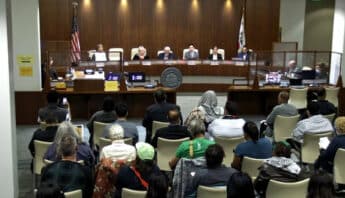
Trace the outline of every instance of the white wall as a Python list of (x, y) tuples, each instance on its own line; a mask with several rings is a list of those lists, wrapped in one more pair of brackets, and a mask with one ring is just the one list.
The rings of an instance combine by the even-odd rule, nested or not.
[[(15, 88), (16, 91), (40, 91), (42, 86), (41, 85), (41, 71), (40, 40), (39, 17), (39, 4), (38, 0), (12, 0), (12, 9), (13, 47), (13, 52)], [(28, 55), (33, 56), (34, 60), (33, 69), (33, 75), (30, 77), (21, 77), (19, 74), (19, 70), (17, 62), (17, 55)]]
[(282, 32), (282, 42), (298, 42), (298, 49), (303, 51), (304, 24), (305, 20), (305, 13), (306, 1), (304, 0), (281, 0), (280, 5), (280, 25)]
[(14, 102), (13, 79), (13, 73), (11, 65), (12, 65), (10, 57), (12, 56), (10, 49), (11, 44), (10, 39), (10, 32), (8, 35), (8, 30), (10, 30), (10, 12), (6, 9), (10, 2), (10, 0), (0, 0), (0, 64), (1, 68), (0, 77), (1, 81), (0, 92), (0, 105), (1, 113), (0, 124), (1, 128), (0, 149), (1, 162), (0, 165), (0, 187), (1, 197), (11, 198), (12, 197), (18, 197), (17, 163), (16, 154), (16, 132), (14, 120)]

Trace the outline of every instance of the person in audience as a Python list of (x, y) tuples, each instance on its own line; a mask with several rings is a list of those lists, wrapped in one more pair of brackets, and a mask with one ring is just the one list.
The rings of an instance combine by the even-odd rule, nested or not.
[(57, 92), (53, 91), (48, 93), (46, 98), (48, 103), (46, 107), (40, 108), (38, 112), (38, 122), (45, 122), (49, 113), (51, 113), (55, 114), (57, 118), (59, 123), (65, 121), (65, 120), (69, 120), (70, 116), (68, 110), (64, 108), (59, 107), (58, 104), (59, 99), (59, 95)]
[(148, 182), (149, 187), (148, 188), (146, 196), (146, 198), (167, 198), (168, 190), (169, 185), (168, 184), (166, 177), (163, 175), (152, 175)]
[(218, 102), (216, 94), (213, 90), (209, 90), (205, 92), (204, 92), (201, 97), (198, 103), (198, 109), (205, 113), (205, 120), (207, 125), (224, 114), (224, 110), (222, 107), (218, 106)]
[(263, 125), (265, 125), (260, 127), (260, 132), (265, 134), (266, 136), (271, 137), (273, 136), (273, 128), (275, 120), (278, 115), (283, 116), (294, 116), (298, 114), (298, 109), (297, 111), (296, 107), (291, 104), (288, 104), (289, 97), (289, 93), (287, 91), (283, 91), (279, 93), (278, 98), (278, 105), (274, 107), (270, 114), (267, 116), (266, 120)]
[(219, 61), (223, 60), (222, 56), (219, 52), (218, 54), (218, 47), (216, 46), (214, 46), (212, 52), (208, 57), (209, 60), (218, 61)]
[(167, 139), (177, 139), (186, 138), (184, 137), (192, 138), (192, 137), (186, 126), (181, 126), (180, 123), (181, 123), (180, 118), (180, 113), (178, 109), (176, 107), (175, 109), (171, 109), (168, 113), (169, 126), (157, 130), (155, 135), (153, 139), (152, 140), (152, 146), (157, 147), (157, 142), (159, 137)]
[(245, 120), (239, 117), (238, 118), (238, 114), (237, 105), (231, 101), (227, 101), (225, 107), (225, 115), (221, 118), (216, 119), (212, 121), (210, 125), (208, 127), (208, 133), (210, 137), (210, 139), (214, 137), (238, 137), (243, 136), (243, 125), (245, 124)]
[(229, 179), (227, 185), (227, 198), (255, 198), (255, 194), (253, 185), (252, 180), (248, 174), (247, 173), (239, 172), (235, 172), (237, 173), (233, 173), (231, 177)]
[(205, 113), (198, 108), (196, 106), (188, 115), (185, 120), (183, 125), (185, 126), (189, 126), (191, 122), (191, 121), (196, 119), (200, 120), (204, 123), (206, 123)]
[(320, 114), (325, 115), (331, 114), (334, 113), (336, 114), (337, 112), (337, 110), (335, 106), (327, 100), (326, 99), (326, 89), (324, 87), (320, 87), (317, 93), (318, 97), (318, 103), (320, 110)]
[(93, 167), (95, 164), (95, 157), (91, 149), (86, 143), (82, 142), (81, 138), (77, 132), (75, 126), (74, 126), (69, 122), (65, 121), (59, 125), (53, 144), (48, 147), (47, 151), (44, 156), (44, 159), (46, 159), (50, 161), (56, 161), (61, 159), (62, 157), (58, 151), (58, 148), (61, 142), (62, 138), (63, 137), (68, 135), (74, 137), (77, 141), (77, 150), (76, 157), (77, 161), (83, 161), (86, 166)]
[(335, 121), (335, 128), (337, 135), (331, 141), (326, 150), (321, 152), (320, 155), (316, 161), (314, 165), (314, 166), (316, 170), (321, 168), (326, 171), (330, 173), (333, 173), (333, 168), (334, 160), (336, 153), (339, 148), (341, 148), (345, 149), (345, 116), (340, 116), (342, 117), (338, 117)]
[(290, 158), (291, 154), (291, 147), (289, 143), (285, 141), (281, 141), (276, 143), (273, 153), (273, 157), (269, 158), (270, 159), (265, 160), (264, 164), (259, 168), (260, 172), (254, 183), (254, 186), (257, 193), (260, 194), (260, 197), (265, 197), (266, 193), (267, 186), (270, 179), (272, 179), (283, 182), (296, 182), (304, 179), (303, 173), (299, 165), (297, 164)]
[(333, 177), (329, 174), (325, 172), (321, 171), (320, 171), (318, 172), (317, 172), (313, 175), (311, 177), (308, 185), (307, 194), (306, 198), (334, 198), (335, 196), (335, 190), (333, 181)]
[(138, 49), (138, 53), (134, 55), (133, 60), (148, 60), (149, 58), (148, 54), (147, 56), (147, 51), (145, 47), (143, 46), (139, 46)]
[(155, 163), (154, 158), (155, 152), (153, 147), (147, 143), (139, 142), (135, 145), (137, 152), (137, 154), (134, 166), (124, 166), (119, 170), (115, 184), (116, 187), (115, 198), (121, 198), (122, 189), (127, 188), (137, 190), (147, 190), (149, 186), (148, 182), (152, 176), (157, 175), (161, 175), (160, 169), (158, 167)]
[(92, 172), (90, 168), (82, 165), (76, 161), (77, 140), (74, 136), (66, 135), (62, 137), (57, 149), (59, 154), (62, 156), (62, 159), (51, 164), (49, 164), (43, 169), (41, 177), (41, 182), (46, 182), (55, 183), (59, 185), (65, 193), (66, 192), (81, 189), (83, 194), (83, 198), (92, 197), (93, 185)]
[(115, 162), (119, 160), (121, 160), (125, 162), (131, 162), (135, 160), (136, 156), (136, 151), (134, 146), (126, 144), (125, 143), (123, 139), (124, 137), (124, 130), (121, 125), (117, 124), (112, 124), (108, 129), (109, 138), (112, 140), (112, 144), (106, 146), (101, 150), (100, 159), (106, 158), (110, 158), (111, 160)]
[(35, 198), (65, 198), (64, 193), (60, 187), (60, 186), (55, 183), (42, 182), (39, 187)]
[(201, 169), (197, 174), (196, 172), (195, 176), (193, 180), (193, 187), (195, 192), (196, 192), (199, 185), (208, 186), (226, 186), (229, 179), (233, 173), (237, 172), (238, 171), (232, 168), (228, 167), (227, 167), (222, 164), (225, 154), (223, 148), (218, 144), (209, 145), (205, 152), (206, 163), (207, 165), (207, 169)]
[(156, 57), (160, 60), (171, 60), (175, 59), (175, 56), (173, 52), (172, 52), (170, 47), (169, 46), (165, 46), (163, 52), (158, 54), (158, 57)]
[[(151, 142), (152, 129), (152, 125), (153, 121), (169, 122), (168, 121), (168, 114), (169, 110), (179, 108), (179, 107), (174, 104), (173, 104), (166, 102), (166, 94), (162, 89), (158, 89), (153, 95), (154, 97), (155, 104), (150, 105), (146, 110), (142, 124), (146, 129), (146, 142)], [(182, 120), (181, 113), (180, 115), (180, 120)]]
[(251, 57), (251, 53), (246, 46), (243, 46), (242, 50), (241, 48), (238, 54), (238, 57), (245, 61), (249, 61)]
[(188, 48), (188, 51), (184, 54), (184, 58), (187, 60), (195, 60), (199, 59), (199, 54), (198, 52), (195, 48), (193, 44), (190, 44)]
[(173, 169), (176, 165), (180, 158), (190, 158), (190, 159), (204, 156), (205, 152), (209, 145), (214, 144), (214, 142), (209, 140), (205, 138), (205, 126), (201, 120), (192, 120), (189, 126), (188, 125), (188, 130), (192, 133), (193, 137), (193, 140), (190, 140), (182, 142), (177, 149), (175, 157), (169, 162), (170, 167)]
[(111, 123), (116, 121), (117, 117), (116, 113), (114, 110), (115, 106), (113, 98), (111, 96), (107, 96), (104, 98), (102, 110), (98, 111), (93, 114), (89, 120), (86, 125), (89, 130), (90, 134), (90, 136), (89, 143), (92, 148), (93, 146), (93, 124), (95, 121), (105, 123)]
[(232, 163), (231, 166), (232, 167), (238, 170), (241, 170), (241, 164), (242, 158), (246, 156), (248, 157), (260, 159), (266, 159), (271, 157), (272, 155), (272, 145), (270, 141), (268, 139), (264, 138), (259, 138), (259, 131), (255, 123), (250, 121), (247, 121), (243, 127), (244, 135), (244, 137), (246, 141), (237, 145), (234, 151), (234, 158)]
[[(113, 124), (117, 124), (123, 127), (124, 131), (124, 138), (132, 138), (133, 145), (135, 145), (138, 141), (138, 131), (136, 126), (133, 122), (127, 121), (128, 111), (128, 106), (124, 103), (118, 103), (115, 107), (115, 111), (117, 115), (117, 119), (115, 123)], [(104, 131), (104, 132), (102, 136), (106, 138), (109, 138), (108, 131), (109, 133), (109, 129), (108, 128), (112, 126), (108, 126)]]
[(303, 143), (303, 137), (305, 133), (314, 133), (314, 134), (333, 131), (333, 129), (332, 125), (328, 119), (323, 117), (320, 113), (318, 102), (310, 102), (307, 106), (307, 112), (308, 118), (300, 121), (297, 123), (296, 127), (293, 131), (293, 140), (297, 141), (297, 145), (295, 143), (293, 144), (297, 146), (297, 150), (299, 146), (299, 143)]

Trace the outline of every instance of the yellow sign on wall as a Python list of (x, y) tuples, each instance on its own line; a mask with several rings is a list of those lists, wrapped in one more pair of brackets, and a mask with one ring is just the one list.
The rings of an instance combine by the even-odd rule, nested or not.
[(33, 56), (29, 55), (21, 55), (17, 56), (17, 62), (19, 70), (19, 76), (24, 77), (32, 77), (33, 75)]

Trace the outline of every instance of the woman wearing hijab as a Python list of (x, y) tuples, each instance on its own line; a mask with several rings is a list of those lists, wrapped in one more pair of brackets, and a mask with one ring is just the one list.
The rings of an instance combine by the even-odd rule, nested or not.
[(198, 105), (198, 109), (205, 113), (205, 120), (206, 124), (207, 124), (211, 123), (214, 119), (218, 118), (224, 114), (224, 109), (218, 105), (216, 93), (212, 90), (207, 90), (209, 91), (204, 92), (199, 101)]

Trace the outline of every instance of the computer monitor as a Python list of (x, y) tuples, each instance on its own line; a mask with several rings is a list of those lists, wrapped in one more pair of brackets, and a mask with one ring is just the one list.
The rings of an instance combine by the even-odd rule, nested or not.
[(128, 75), (128, 82), (144, 82), (146, 81), (145, 77), (145, 73), (143, 72), (129, 72)]
[(298, 86), (302, 85), (302, 79), (300, 78), (290, 78), (289, 81), (290, 86)]
[(281, 74), (280, 74), (277, 72), (270, 72), (267, 74), (266, 75), (265, 83), (268, 84), (280, 84), (281, 78)]
[(106, 80), (109, 81), (119, 81), (121, 76), (121, 74), (119, 73), (110, 73), (106, 76)]
[(316, 71), (314, 70), (302, 70), (302, 79), (308, 79), (306, 80), (311, 79), (309, 80), (314, 79), (315, 79), (316, 75)]

